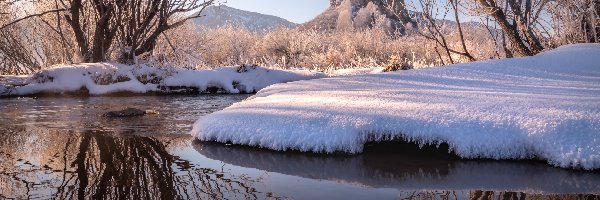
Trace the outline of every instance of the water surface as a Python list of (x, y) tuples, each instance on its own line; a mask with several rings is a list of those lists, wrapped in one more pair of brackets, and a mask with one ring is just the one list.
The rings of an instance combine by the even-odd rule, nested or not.
[[(463, 160), (437, 153), (416, 153), (411, 148), (390, 150), (386, 145), (379, 144), (367, 147), (365, 153), (357, 155), (326, 155), (292, 152), (281, 152), (195, 141), (188, 134), (194, 121), (206, 114), (217, 111), (248, 97), (248, 95), (205, 95), (201, 96), (160, 96), (61, 98), (57, 97), (0, 99), (0, 198), (67, 199), (310, 199), (403, 199), (407, 198), (430, 199), (505, 199), (600, 198), (600, 173), (555, 168), (541, 162), (474, 160)], [(158, 110), (161, 114), (140, 117), (113, 119), (101, 117), (102, 113), (127, 107)]]

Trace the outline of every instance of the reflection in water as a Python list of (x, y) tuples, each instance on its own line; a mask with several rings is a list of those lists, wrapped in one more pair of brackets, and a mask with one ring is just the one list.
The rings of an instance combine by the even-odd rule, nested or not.
[(520, 192), (508, 192), (486, 191), (477, 190), (473, 191), (465, 192), (463, 197), (460, 192), (452, 191), (418, 191), (406, 192), (403, 196), (402, 194), (396, 199), (444, 199), (449, 200), (460, 199), (483, 200), (523, 200), (527, 199), (532, 200), (540, 200), (544, 199), (553, 200), (595, 200), (600, 199), (600, 195), (590, 194), (532, 194)]
[[(437, 152), (425, 153), (421, 155), (398, 153), (393, 152), (384, 154), (378, 151), (371, 151), (366, 146), (365, 153), (352, 156), (337, 155), (337, 156), (292, 152), (283, 153), (274, 151), (238, 146), (226, 146), (216, 143), (197, 141), (193, 143), (196, 150), (206, 157), (233, 165), (319, 180), (329, 180), (357, 184), (368, 187), (383, 188), (397, 188), (410, 191), (400, 196), (416, 197), (420, 195), (431, 195), (436, 192), (423, 194), (413, 191), (447, 191), (437, 194), (438, 198), (454, 193), (449, 191), (469, 191), (467, 196), (480, 198), (485, 196), (507, 198), (526, 196), (525, 193), (559, 194), (564, 193), (583, 193), (598, 194), (600, 190), (600, 172), (592, 172), (576, 171), (550, 167), (546, 163), (514, 161), (464, 160), (456, 159), (449, 156), (438, 156)], [(516, 193), (512, 192), (495, 193), (489, 191), (520, 191)], [(412, 144), (398, 144), (406, 146)], [(415, 143), (414, 149), (418, 148)]]
[[(4, 185), (0, 185), (3, 198), (14, 197), (22, 198), (31, 197), (70, 199), (76, 198), (83, 199), (184, 199), (195, 198), (222, 198), (235, 197), (256, 199), (258, 194), (251, 186), (257, 181), (247, 177), (233, 177), (216, 170), (197, 166), (170, 153), (174, 149), (168, 145), (176, 147), (188, 146), (189, 137), (165, 137), (159, 138), (135, 136), (116, 136), (112, 133), (102, 132), (71, 133), (63, 139), (58, 139), (64, 133), (52, 131), (38, 135), (57, 139), (50, 139), (55, 145), (62, 144), (60, 148), (39, 149), (42, 151), (30, 152), (37, 155), (27, 155), (27, 152), (9, 152), (17, 147), (9, 144), (18, 144), (23, 141), (8, 141), (2, 145), (2, 161), (0, 179)], [(45, 138), (27, 142), (44, 142)]]
[[(332, 198), (357, 199), (405, 198), (432, 199), (506, 199), (597, 198), (600, 191), (600, 176), (598, 172), (579, 172), (550, 167), (542, 163), (478, 161), (466, 161), (443, 155), (415, 152), (407, 153), (411, 148), (392, 151), (379, 145), (365, 148), (366, 153), (354, 156), (309, 154), (293, 152), (279, 152), (195, 141), (187, 134), (197, 117), (222, 109), (249, 96), (226, 95), (222, 96), (125, 97), (15, 99), (0, 99), (0, 198), (111, 199), (276, 199), (289, 197), (297, 199)], [(105, 111), (119, 109), (127, 106), (158, 110), (161, 115), (116, 119), (100, 118)]]
[[(216, 169), (204, 168), (179, 157), (175, 153), (190, 147), (191, 137), (186, 134), (194, 120), (206, 113), (214, 112), (246, 97), (242, 96), (167, 97), (95, 98), (1, 99), (0, 114), (0, 198), (47, 198), (70, 199), (201, 199), (246, 198), (255, 199), (265, 195), (252, 188), (258, 181), (250, 177), (231, 175)], [(98, 117), (108, 110), (139, 104), (146, 106), (152, 106), (161, 112), (160, 116), (139, 117), (123, 119), (110, 119)]]

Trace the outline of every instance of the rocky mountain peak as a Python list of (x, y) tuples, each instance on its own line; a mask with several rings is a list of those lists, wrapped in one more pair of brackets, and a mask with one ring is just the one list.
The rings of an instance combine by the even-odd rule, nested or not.
[(330, 7), (335, 7), (340, 6), (343, 0), (330, 0)]
[(369, 29), (374, 27), (378, 27), (386, 29), (390, 32), (400, 31), (402, 34), (405, 30), (405, 25), (410, 24), (416, 27), (416, 23), (409, 17), (404, 5), (405, 0), (330, 0), (330, 8), (314, 19), (302, 25), (300, 29), (315, 29), (328, 31), (335, 30), (341, 30), (345, 31), (352, 30), (360, 30)]

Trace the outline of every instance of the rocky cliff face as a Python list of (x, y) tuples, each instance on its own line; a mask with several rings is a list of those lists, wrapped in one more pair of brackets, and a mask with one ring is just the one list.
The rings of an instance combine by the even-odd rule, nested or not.
[(340, 5), (342, 4), (340, 3), (344, 0), (330, 0), (330, 7), (336, 7)]
[(325, 31), (339, 31), (362, 30), (377, 27), (386, 29), (389, 32), (399, 31), (404, 34), (407, 24), (414, 26), (416, 25), (410, 18), (404, 6), (404, 0), (330, 0), (330, 8), (314, 19), (300, 26), (300, 29), (315, 29)]
[[(359, 5), (366, 6), (368, 2), (372, 2), (376, 4), (379, 4), (384, 3), (390, 5), (396, 5), (403, 4), (404, 2), (404, 0), (356, 0), (354, 4)], [(330, 0), (330, 6), (332, 7), (336, 7), (341, 5), (344, 0)]]

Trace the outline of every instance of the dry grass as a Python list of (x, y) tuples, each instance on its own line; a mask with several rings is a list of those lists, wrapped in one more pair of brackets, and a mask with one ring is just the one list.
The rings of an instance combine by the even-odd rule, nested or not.
[[(448, 64), (449, 60), (446, 54), (438, 47), (439, 55), (436, 51), (436, 44), (417, 34), (413, 34), (406, 36), (389, 35), (384, 31), (376, 29), (354, 32), (330, 32), (302, 31), (294, 29), (282, 28), (266, 33), (256, 33), (232, 26), (228, 26), (220, 28), (195, 30), (191, 27), (169, 33), (169, 40), (172, 46), (163, 38), (153, 56), (154, 61), (190, 68), (213, 68), (223, 66), (233, 66), (247, 63), (276, 68), (306, 68), (320, 70), (328, 70), (342, 68), (354, 68), (378, 66), (383, 67), (398, 64), (410, 66), (418, 68)], [(496, 47), (483, 30), (470, 30), (467, 38), (467, 45), (472, 54), (479, 60), (488, 59), (497, 55)], [(459, 47), (457, 34), (450, 33), (447, 37), (450, 45)], [(459, 55), (451, 54), (455, 62), (466, 62), (467, 60)]]

